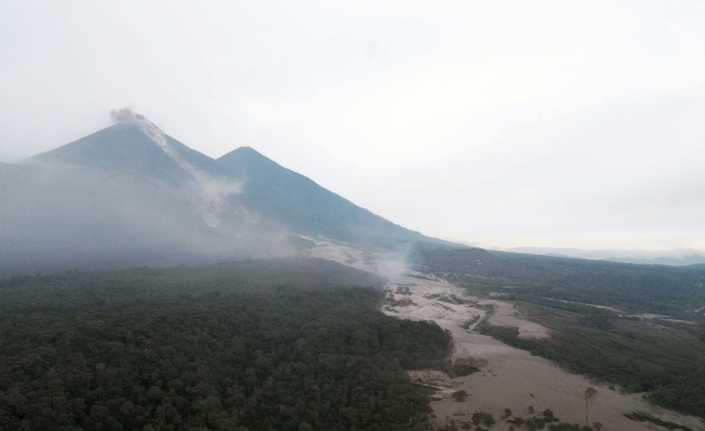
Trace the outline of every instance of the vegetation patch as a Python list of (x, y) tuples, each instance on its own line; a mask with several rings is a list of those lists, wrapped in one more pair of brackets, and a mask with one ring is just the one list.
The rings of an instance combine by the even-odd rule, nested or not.
[(451, 337), (435, 324), (397, 320), (376, 311), (384, 296), (379, 289), (350, 286), (369, 279), (367, 275), (324, 262), (254, 261), (245, 263), (197, 268), (151, 269), (103, 272), (72, 272), (41, 277), (22, 277), (0, 280), (0, 430), (227, 430), (398, 430), (427, 429), (430, 415), (428, 391), (410, 382), (406, 369), (444, 367)]
[(465, 390), (461, 390), (459, 391), (454, 392), (451, 396), (452, 399), (458, 402), (462, 402), (466, 400), (469, 395)]
[(486, 360), (482, 359), (476, 359), (472, 357), (467, 357), (465, 358), (458, 358), (448, 367), (446, 369), (447, 374), (452, 378), (457, 377), (463, 377), (471, 374), (480, 371), (479, 367), (486, 365)]
[(692, 428), (688, 427), (684, 425), (674, 423), (669, 421), (665, 421), (661, 419), (654, 417), (646, 413), (640, 412), (634, 412), (630, 413), (624, 414), (624, 416), (632, 420), (639, 422), (649, 422), (666, 428), (672, 431), (674, 430), (693, 431)]
[(413, 306), (417, 306), (417, 304), (413, 302), (410, 298), (403, 298), (399, 300), (393, 300), (389, 301), (389, 305), (392, 306), (402, 307)]
[(471, 421), (476, 426), (482, 424), (488, 427), (490, 427), (496, 423), (496, 422), (492, 415), (486, 412), (478, 411), (472, 414)]

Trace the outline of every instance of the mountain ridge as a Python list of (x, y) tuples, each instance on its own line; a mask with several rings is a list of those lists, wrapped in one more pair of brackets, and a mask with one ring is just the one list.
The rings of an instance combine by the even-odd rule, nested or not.
[[(175, 185), (182, 185), (188, 182), (184, 173), (192, 177), (211, 176), (211, 180), (220, 178), (235, 179), (243, 182), (244, 189), (235, 200), (251, 211), (266, 212), (295, 233), (332, 235), (333, 239), (355, 241), (360, 236), (381, 236), (387, 239), (400, 239), (426, 241), (450, 244), (402, 227), (374, 214), (337, 194), (321, 186), (310, 178), (284, 167), (248, 146), (240, 147), (216, 159), (212, 158), (193, 149), (164, 133), (141, 115), (125, 114), (117, 124), (55, 149), (29, 158), (36, 161), (68, 163), (86, 167), (128, 173), (132, 171), (149, 177), (158, 178)], [(350, 229), (339, 226), (341, 221), (351, 224)], [(217, 184), (205, 188), (219, 188)], [(163, 143), (154, 142), (163, 138)], [(221, 201), (222, 197), (211, 198)]]
[(45, 261), (70, 261), (71, 256), (102, 258), (118, 254), (127, 258), (126, 264), (149, 263), (149, 259), (130, 257), (147, 255), (188, 256), (185, 261), (177, 259), (172, 263), (188, 263), (193, 256), (209, 261), (247, 255), (258, 257), (305, 253), (306, 242), (294, 237), (330, 239), (384, 249), (408, 248), (415, 244), (444, 247), (457, 245), (404, 228), (370, 212), (304, 176), (282, 166), (250, 147), (240, 147), (215, 160), (168, 136), (146, 118), (127, 112), (114, 125), (14, 165), (0, 166), (1, 180), (8, 186), (0, 190), (0, 201), (5, 209), (0, 217), (0, 268), (24, 265), (40, 254)]
[[(239, 197), (253, 207), (261, 211), (266, 211), (274, 215), (281, 221), (301, 232), (310, 234), (318, 230), (342, 240), (354, 240), (355, 233), (384, 236), (383, 229), (388, 228), (394, 229), (409, 239), (429, 240), (420, 233), (406, 229), (372, 213), (337, 194), (324, 188), (309, 178), (283, 167), (250, 147), (240, 147), (217, 159), (222, 166), (251, 180), (245, 184), (246, 191), (250, 186), (252, 193)], [(353, 227), (347, 230), (343, 229), (331, 223), (341, 219)], [(315, 230), (305, 224), (315, 223)], [(365, 224), (373, 229), (364, 229)]]

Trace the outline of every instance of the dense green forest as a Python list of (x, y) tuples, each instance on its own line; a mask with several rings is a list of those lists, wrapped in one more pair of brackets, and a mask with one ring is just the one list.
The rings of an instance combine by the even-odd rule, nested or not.
[(405, 369), (444, 367), (452, 337), (433, 323), (397, 320), (377, 311), (382, 298), (379, 278), (326, 261), (297, 259), (245, 262), (196, 268), (146, 269), (94, 272), (70, 272), (38, 277), (20, 276), (0, 280), (0, 429), (8, 430), (313, 430), (382, 430), (427, 429), (430, 410), (426, 392), (410, 382)]
[(592, 260), (489, 251), (475, 248), (450, 250), (444, 249), (427, 250), (419, 249), (411, 254), (410, 259), (416, 269), (445, 278), (456, 284), (483, 291), (496, 291), (522, 296), (556, 299), (618, 308), (626, 312), (662, 314), (681, 319), (705, 319), (705, 267), (698, 265), (679, 267), (659, 265), (638, 265)]
[[(617, 385), (626, 392), (646, 392), (649, 399), (656, 404), (705, 418), (705, 328), (702, 315), (694, 312), (704, 306), (705, 292), (702, 282), (705, 269), (626, 264), (506, 253), (492, 253), (480, 249), (417, 251), (412, 255), (417, 269), (427, 271), (467, 288), (476, 294), (500, 294), (502, 298), (513, 301), (525, 317), (551, 329), (551, 338), (540, 340), (520, 338), (516, 327), (490, 326), (485, 320), (476, 329), (514, 346), (551, 360), (571, 371)], [(624, 311), (660, 313), (690, 319), (686, 322), (660, 318), (643, 319)], [(620, 312), (587, 304), (617, 307)]]

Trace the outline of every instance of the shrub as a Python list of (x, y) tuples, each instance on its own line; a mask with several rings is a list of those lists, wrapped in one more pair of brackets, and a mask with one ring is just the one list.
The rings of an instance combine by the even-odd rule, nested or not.
[(452, 399), (458, 402), (462, 402), (466, 400), (469, 395), (465, 390), (461, 390), (453, 393), (451, 396)]

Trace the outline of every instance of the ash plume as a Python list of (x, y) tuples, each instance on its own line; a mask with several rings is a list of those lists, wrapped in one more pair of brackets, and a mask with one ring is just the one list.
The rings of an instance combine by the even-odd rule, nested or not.
[(122, 108), (117, 110), (115, 109), (111, 110), (110, 115), (112, 121), (116, 124), (123, 124), (134, 123), (145, 119), (145, 117), (141, 115), (137, 114), (128, 108)]

